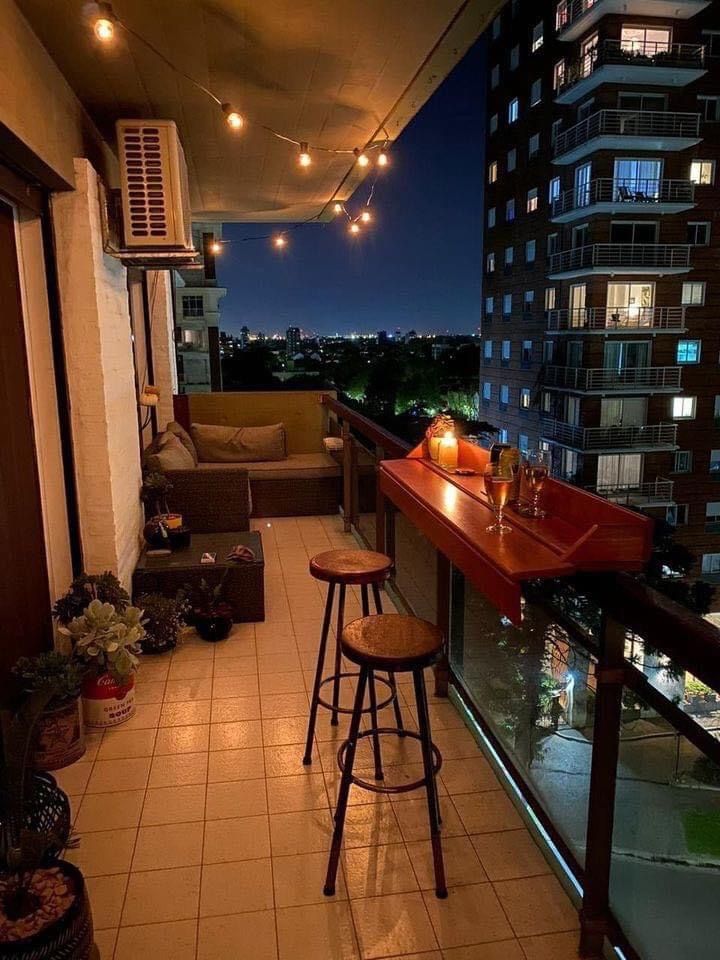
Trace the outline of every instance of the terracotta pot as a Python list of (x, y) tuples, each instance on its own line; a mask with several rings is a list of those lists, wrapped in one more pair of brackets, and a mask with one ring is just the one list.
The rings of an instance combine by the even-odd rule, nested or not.
[(84, 719), (87, 726), (98, 728), (118, 725), (133, 716), (135, 711), (135, 678), (134, 674), (124, 683), (118, 683), (110, 674), (106, 673), (96, 677), (92, 675), (84, 680), (82, 690)]
[(78, 697), (54, 709), (43, 711), (37, 722), (30, 761), (34, 769), (49, 771), (60, 769), (78, 760), (85, 752), (82, 706), (80, 698)]

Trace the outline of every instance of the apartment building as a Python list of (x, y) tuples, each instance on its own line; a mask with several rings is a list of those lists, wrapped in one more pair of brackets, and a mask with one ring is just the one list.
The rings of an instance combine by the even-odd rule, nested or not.
[(484, 243), (484, 300), (480, 383), (481, 415), (502, 427), (501, 437), (524, 447), (540, 444), (551, 450), (555, 474), (676, 524), (677, 538), (698, 556), (697, 575), (720, 574), (720, 285), (712, 273), (719, 266), (720, 54), (720, 9), (704, 0), (565, 0), (558, 2), (522, 3), (507, 3), (488, 30), (487, 162)]

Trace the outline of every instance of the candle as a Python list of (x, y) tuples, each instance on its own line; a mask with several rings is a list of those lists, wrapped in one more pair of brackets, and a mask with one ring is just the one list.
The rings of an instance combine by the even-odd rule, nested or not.
[(437, 461), (438, 459), (440, 443), (442, 438), (439, 436), (433, 436), (428, 439), (429, 454), (432, 461)]
[(456, 470), (458, 463), (458, 439), (449, 433), (441, 438), (439, 447), (438, 458), (438, 462), (440, 467), (448, 471)]

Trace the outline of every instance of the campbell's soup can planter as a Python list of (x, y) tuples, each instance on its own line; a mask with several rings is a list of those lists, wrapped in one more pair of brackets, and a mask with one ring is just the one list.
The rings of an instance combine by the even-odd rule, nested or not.
[(93, 677), (88, 677), (83, 683), (82, 693), (83, 703), (83, 714), (86, 726), (100, 728), (113, 726), (123, 723), (135, 714), (135, 678), (134, 674), (124, 683), (119, 683), (108, 673)]

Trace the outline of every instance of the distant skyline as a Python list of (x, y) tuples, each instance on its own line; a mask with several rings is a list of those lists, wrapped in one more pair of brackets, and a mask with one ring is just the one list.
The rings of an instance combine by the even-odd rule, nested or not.
[[(369, 333), (377, 330), (464, 333), (477, 333), (481, 314), (484, 140), (484, 45), (480, 40), (448, 77), (391, 148), (391, 166), (379, 175), (372, 208), (375, 222), (357, 241), (348, 236), (343, 221), (309, 225), (290, 234), (288, 247), (279, 254), (267, 241), (227, 245), (217, 260), (218, 282), (229, 290), (221, 305), (221, 329), (236, 336), (243, 325), (269, 335), (295, 325), (317, 335)], [(223, 238), (232, 239), (271, 231), (276, 224), (225, 224)], [(370, 182), (368, 177), (347, 205), (357, 207), (365, 201)]]

